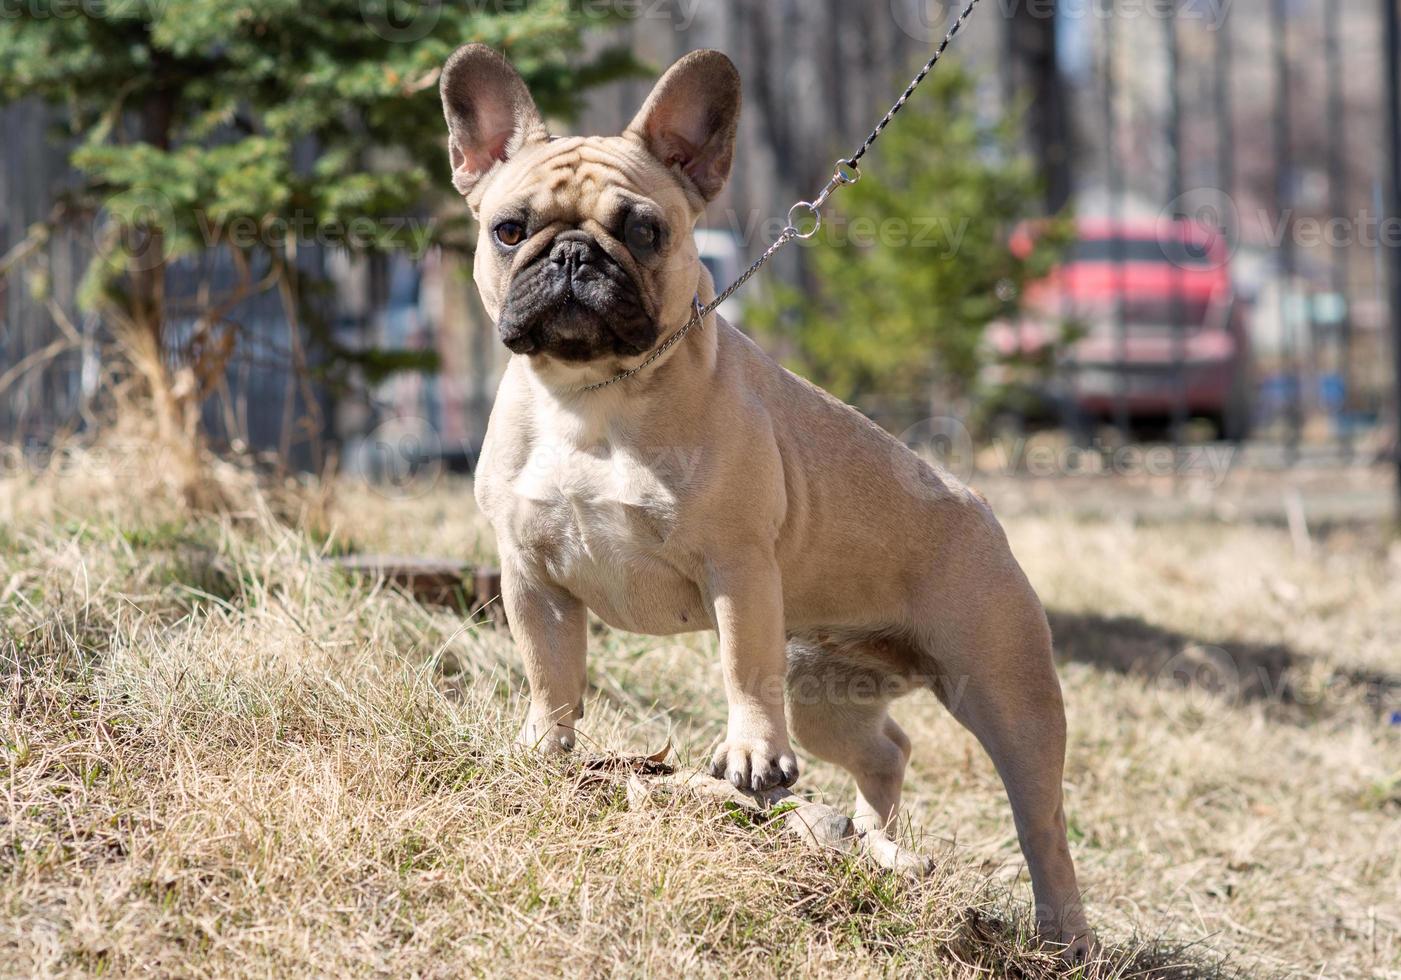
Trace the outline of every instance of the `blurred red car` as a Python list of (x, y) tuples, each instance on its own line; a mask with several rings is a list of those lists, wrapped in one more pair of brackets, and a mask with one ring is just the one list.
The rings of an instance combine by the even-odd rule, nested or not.
[[(1021, 321), (992, 326), (987, 339), (1002, 362), (1044, 358), (1050, 345), (1061, 343), (1068, 323), (1078, 326), (1078, 335), (1070, 335), (1058, 353), (1062, 398), (1087, 419), (1114, 419), (1121, 398), (1131, 424), (1162, 424), (1172, 418), (1181, 398), (1189, 417), (1210, 419), (1222, 438), (1241, 439), (1249, 433), (1251, 410), (1250, 351), (1244, 304), (1237, 299), (1231, 275), (1227, 245), (1219, 231), (1186, 219), (1118, 221), (1088, 218), (1076, 222), (1077, 240), (1061, 266), (1026, 290)], [(1013, 250), (1029, 250), (1035, 229), (1026, 226), (1013, 237)]]

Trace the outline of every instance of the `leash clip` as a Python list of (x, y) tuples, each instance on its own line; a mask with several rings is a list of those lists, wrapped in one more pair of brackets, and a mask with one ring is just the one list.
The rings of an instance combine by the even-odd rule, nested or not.
[[(861, 178), (861, 172), (857, 163), (853, 160), (844, 158), (837, 161), (833, 174), (826, 185), (813, 201), (799, 201), (790, 208), (784, 232), (790, 237), (806, 240), (812, 238), (821, 227), (822, 221), (820, 210), (836, 190), (843, 186), (856, 183)], [(808, 227), (800, 228), (800, 223)]]

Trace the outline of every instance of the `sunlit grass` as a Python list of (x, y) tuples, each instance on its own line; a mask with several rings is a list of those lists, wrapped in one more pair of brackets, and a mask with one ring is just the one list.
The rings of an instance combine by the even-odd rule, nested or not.
[[(490, 560), (491, 542), (465, 484), (442, 481), (419, 496), (395, 500), (349, 485), (271, 501), (252, 491), (243, 510), (220, 517), (190, 517), (140, 482), (70, 474), (0, 483), (0, 975), (396, 975), (627, 973), (690, 975), (924, 974), (958, 976), (1052, 975), (1055, 961), (1028, 938), (1028, 890), (1005, 799), (989, 762), (930, 696), (896, 707), (915, 744), (902, 835), (941, 860), (932, 880), (912, 884), (853, 860), (809, 852), (770, 825), (745, 826), (711, 804), (684, 798), (632, 808), (621, 783), (511, 748), (523, 710), (518, 662), (505, 633), (344, 574), (322, 559), (351, 548)], [(1104, 975), (1294, 974), (1364, 977), (1401, 969), (1400, 729), (1388, 726), (1362, 685), (1330, 682), (1351, 672), (1400, 674), (1401, 575), (1381, 546), (1324, 543), (1312, 561), (1295, 558), (1284, 530), (1192, 524), (1154, 527), (1028, 514), (1007, 522), (1014, 547), (1068, 635), (1063, 677), (1070, 719), (1067, 802), (1073, 848), (1093, 918), (1114, 956)], [(637, 754), (673, 742), (680, 761), (699, 759), (725, 717), (714, 640), (705, 634), (657, 641), (597, 627), (592, 634), (586, 748)], [(1218, 646), (1237, 659), (1270, 642), (1286, 645), (1291, 700), (1221, 696), (1159, 684), (1122, 667), (1115, 644), (1130, 641), (1176, 653), (1175, 645)], [(848, 777), (808, 757), (800, 788), (841, 807), (851, 802)], [(1090, 616), (1134, 621), (1129, 640), (1102, 632)]]

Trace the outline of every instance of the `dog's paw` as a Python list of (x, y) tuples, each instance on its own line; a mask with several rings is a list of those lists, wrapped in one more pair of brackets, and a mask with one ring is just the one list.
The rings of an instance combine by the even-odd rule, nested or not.
[(798, 762), (791, 748), (785, 743), (768, 743), (757, 740), (733, 740), (727, 739), (718, 746), (712, 758), (710, 772), (714, 778), (727, 780), (738, 789), (755, 792), (764, 792), (780, 786), (789, 787), (797, 780), (799, 772)]
[(1059, 943), (1054, 944), (1062, 947), (1059, 951), (1060, 959), (1069, 967), (1083, 967), (1093, 962), (1097, 957), (1099, 951), (1096, 939), (1092, 932), (1087, 931), (1079, 935), (1062, 937)]
[(574, 748), (576, 737), (575, 730), (572, 725), (551, 722), (547, 720), (536, 721), (528, 718), (524, 724), (517, 738), (517, 744), (524, 748), (535, 750), (550, 755), (565, 753)]
[(1043, 924), (1037, 928), (1041, 941), (1057, 953), (1060, 959), (1069, 967), (1082, 967), (1095, 961), (1099, 954), (1098, 942), (1093, 931), (1083, 924), (1076, 928), (1063, 929)]
[(917, 879), (925, 878), (934, 870), (935, 862), (924, 854), (901, 846), (885, 833), (878, 830), (870, 830), (861, 838), (861, 846), (863, 853), (880, 867)]

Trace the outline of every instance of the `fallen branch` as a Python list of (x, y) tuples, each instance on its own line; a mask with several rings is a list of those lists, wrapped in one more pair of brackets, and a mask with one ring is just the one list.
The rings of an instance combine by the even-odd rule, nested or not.
[(50, 362), (75, 346), (67, 337), (61, 337), (40, 348), (32, 351), (17, 362), (0, 376), (0, 393), (4, 392), (32, 371)]
[(932, 862), (926, 857), (901, 846), (881, 831), (859, 831), (850, 816), (828, 805), (805, 799), (782, 787), (760, 793), (743, 791), (700, 770), (679, 771), (663, 762), (671, 746), (650, 757), (598, 757), (585, 761), (585, 769), (602, 772), (626, 772), (627, 803), (635, 810), (651, 805), (660, 798), (679, 793), (715, 800), (730, 810), (738, 809), (758, 823), (781, 818), (785, 832), (815, 849), (862, 855), (881, 867), (922, 878), (932, 870)]
[(505, 627), (504, 605), (499, 601), (501, 591), (500, 570), (489, 566), (478, 566), (456, 560), (403, 555), (358, 554), (326, 557), (325, 562), (360, 578), (391, 583), (402, 588), (422, 603), (454, 607), (464, 607), (474, 614), (484, 612), (489, 621), (499, 626)]

